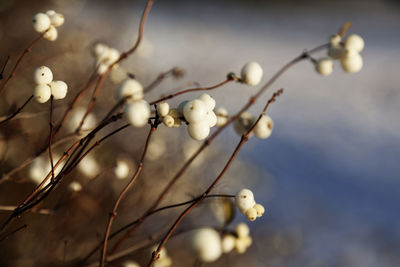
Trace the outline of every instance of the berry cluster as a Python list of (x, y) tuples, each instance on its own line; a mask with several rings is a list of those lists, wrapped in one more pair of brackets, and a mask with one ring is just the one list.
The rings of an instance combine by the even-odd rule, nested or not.
[(58, 36), (58, 32), (56, 28), (60, 26), (64, 23), (65, 19), (63, 15), (54, 11), (55, 10), (49, 10), (44, 13), (38, 13), (32, 17), (32, 25), (35, 31), (39, 32), (40, 33), (44, 33), (43, 38), (50, 41), (54, 41), (56, 40)]
[(264, 207), (260, 204), (257, 204), (254, 199), (254, 195), (252, 191), (248, 189), (242, 189), (235, 195), (235, 199), (236, 205), (242, 213), (246, 216), (248, 220), (253, 221), (257, 218), (262, 216), (263, 215), (265, 211)]
[(34, 82), (38, 85), (34, 88), (34, 92), (33, 94), (38, 103), (44, 103), (48, 101), (52, 94), (55, 100), (56, 100), (65, 98), (67, 93), (68, 87), (66, 83), (62, 81), (53, 81), (53, 74), (50, 68), (43, 66), (37, 68), (34, 72)]
[[(105, 73), (111, 64), (112, 64), (119, 59), (120, 55), (120, 53), (117, 49), (108, 47), (107, 45), (100, 43), (98, 43), (93, 46), (93, 50), (92, 51), (94, 56), (96, 60), (96, 64), (95, 66), (97, 70), (97, 73), (101, 75)], [(118, 66), (117, 64), (112, 67), (117, 68)]]
[(228, 233), (224, 234), (222, 238), (222, 250), (224, 253), (228, 253), (235, 249), (237, 253), (243, 254), (252, 243), (252, 239), (250, 235), (250, 230), (247, 224), (243, 223), (240, 223), (236, 226), (234, 234)]
[(331, 74), (333, 70), (333, 60), (340, 60), (343, 70), (349, 73), (355, 73), (360, 71), (363, 65), (363, 60), (360, 54), (364, 47), (364, 41), (362, 37), (356, 34), (352, 34), (346, 37), (343, 43), (342, 38), (339, 34), (334, 34), (330, 39), (328, 51), (328, 57), (322, 58), (315, 61), (315, 67), (317, 72), (322, 75), (326, 76)]

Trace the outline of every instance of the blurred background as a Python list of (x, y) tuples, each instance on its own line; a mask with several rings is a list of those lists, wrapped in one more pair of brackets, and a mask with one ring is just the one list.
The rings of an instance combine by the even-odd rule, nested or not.
[[(144, 84), (149, 84), (158, 74), (178, 65), (187, 73), (182, 80), (167, 79), (145, 99), (152, 100), (158, 96), (195, 83), (205, 86), (213, 85), (223, 80), (228, 72), (238, 73), (247, 61), (258, 61), (264, 69), (264, 82), (283, 65), (303, 51), (325, 43), (347, 21), (354, 22), (348, 33), (360, 34), (367, 44), (362, 52), (364, 67), (360, 73), (350, 75), (344, 72), (336, 61), (333, 74), (327, 77), (318, 76), (310, 62), (302, 62), (287, 72), (251, 110), (256, 115), (274, 90), (284, 88), (285, 92), (270, 108), (268, 113), (274, 119), (274, 132), (268, 140), (251, 139), (241, 151), (238, 160), (215, 191), (233, 194), (243, 186), (253, 190), (257, 201), (266, 207), (266, 215), (250, 224), (253, 244), (245, 254), (227, 255), (209, 266), (400, 266), (400, 215), (398, 207), (400, 200), (400, 134), (399, 109), (400, 103), (399, 78), (400, 6), (397, 1), (368, 0), (304, 1), (156, 1), (145, 26), (145, 39), (138, 52), (121, 65)], [(51, 66), (55, 75), (69, 84), (70, 92), (78, 92), (93, 69), (94, 60), (90, 54), (91, 46), (98, 41), (122, 51), (128, 49), (136, 39), (138, 23), (145, 1), (108, 1), (82, 0), (24, 1), (2, 0), (0, 4), (0, 58), (2, 62), (8, 54), (13, 58), (7, 70), (13, 65), (15, 58), (36, 35), (29, 24), (33, 14), (52, 9), (65, 15), (66, 21), (59, 31), (59, 39), (54, 43), (43, 40), (27, 57), (19, 72), (19, 78), (14, 80), (0, 100), (0, 115), (5, 115), (15, 102), (19, 105), (29, 96), (32, 72), (40, 64)], [(88, 251), (103, 233), (108, 210), (118, 190), (110, 189), (100, 196), (97, 192), (112, 182), (112, 172), (104, 171), (81, 196), (75, 199), (63, 213), (52, 218), (29, 214), (25, 220), (34, 225), (1, 244), (1, 266), (56, 266), (66, 246), (66, 259), (72, 261), (83, 254), (75, 250)], [(6, 172), (37, 148), (45, 137), (39, 134), (47, 124), (47, 114), (45, 119), (23, 121), (1, 130), (2, 174)], [(179, 184), (184, 200), (201, 192), (223, 166), (239, 139), (231, 127), (220, 137), (205, 159), (187, 175), (186, 183)], [(161, 173), (172, 174), (184, 161), (172, 163), (180, 155), (188, 137), (185, 130), (160, 129), (160, 140), (164, 140), (169, 151), (146, 170), (138, 188), (153, 190), (148, 181)], [(145, 132), (130, 129), (96, 151), (102, 167), (111, 169), (114, 163), (106, 159), (140, 151), (141, 146), (127, 148), (124, 140), (143, 140)], [(257, 89), (241, 85), (229, 85), (209, 93), (217, 100), (217, 106), (225, 106), (233, 115)], [(16, 205), (33, 187), (32, 183), (8, 181), (0, 185), (0, 199), (3, 205)], [(167, 247), (175, 266), (192, 266), (184, 251), (179, 251), (185, 238), (172, 239)], [(111, 106), (109, 99), (116, 85), (109, 81), (102, 92), (95, 113), (99, 118), (108, 112), (101, 107)], [(74, 249), (64, 245), (64, 240), (70, 240), (79, 230), (92, 241)], [(48, 110), (48, 106), (32, 103), (25, 111), (35, 113)], [(122, 215), (120, 225), (144, 211), (145, 207), (136, 206), (134, 214)], [(147, 251), (127, 256), (144, 264), (149, 255)], [(195, 215), (186, 221), (206, 225), (216, 221), (204, 215), (202, 223)], [(128, 200), (146, 204), (147, 195), (139, 192)], [(37, 241), (44, 247), (54, 247), (57, 253), (37, 251)], [(60, 222), (60, 215), (65, 221), (56, 228), (50, 222)], [(238, 213), (233, 224), (246, 219)], [(123, 181), (114, 182), (112, 188), (121, 188)], [(77, 171), (73, 179), (85, 181)], [(23, 151), (28, 139), (32, 150)], [(14, 178), (19, 181), (24, 179), (23, 172)], [(1, 212), (1, 220), (5, 219), (8, 212)], [(80, 212), (91, 214), (82, 219)], [(89, 230), (94, 220), (98, 225)], [(184, 98), (170, 101), (177, 104)], [(315, 57), (325, 56), (325, 51)], [(81, 225), (71, 226), (71, 221)]]

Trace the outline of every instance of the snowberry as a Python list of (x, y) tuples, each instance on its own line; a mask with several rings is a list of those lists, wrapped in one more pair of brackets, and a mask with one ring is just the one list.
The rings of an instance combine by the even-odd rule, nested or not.
[(129, 123), (135, 127), (142, 127), (147, 124), (148, 120), (150, 116), (150, 108), (148, 103), (144, 100), (138, 100), (140, 101), (135, 101), (126, 105), (125, 110), (125, 114)]
[(97, 73), (101, 75), (102, 74), (104, 74), (107, 70), (109, 66), (109, 65), (101, 63), (97, 65)]
[(50, 99), (51, 95), (51, 90), (49, 86), (45, 84), (39, 84), (34, 88), (34, 92), (33, 94), (37, 102), (41, 103), (45, 103), (46, 102)]
[(265, 210), (264, 206), (263, 206), (260, 204), (255, 204), (253, 208), (255, 209), (257, 213), (257, 217), (260, 217), (264, 214)]
[(108, 47), (107, 45), (100, 43), (98, 43), (94, 45), (92, 51), (95, 57), (99, 58), (104, 57), (104, 56), (107, 52), (109, 48)]
[(203, 101), (203, 103), (207, 106), (205, 107), (209, 110), (213, 110), (215, 108), (216, 102), (209, 94), (204, 94), (197, 98), (202, 101)]
[[(83, 117), (86, 112), (86, 108), (82, 107), (75, 107), (72, 112), (71, 117), (67, 122), (67, 127), (69, 131), (75, 131), (79, 125)], [(83, 125), (82, 126), (82, 130), (86, 130), (91, 129), (95, 127), (97, 123), (97, 119), (93, 113), (89, 113), (85, 120)]]
[(244, 237), (249, 236), (250, 232), (250, 230), (247, 224), (245, 223), (240, 223), (236, 226), (235, 231), (235, 232), (238, 236), (240, 238)]
[(242, 213), (244, 213), (249, 209), (253, 207), (256, 203), (255, 204), (254, 196), (252, 191), (248, 189), (242, 189), (235, 195), (235, 199), (236, 205)]
[(345, 52), (347, 53), (341, 60), (341, 65), (343, 69), (347, 72), (351, 73), (355, 73), (360, 71), (363, 65), (363, 60), (360, 54), (355, 51), (349, 50)]
[(64, 23), (65, 19), (63, 15), (55, 12), (54, 10), (49, 10), (45, 13), (49, 16), (51, 22), (51, 26), (52, 25), (56, 27), (57, 27), (61, 26)]
[(94, 157), (89, 155), (84, 157), (77, 166), (79, 171), (86, 176), (92, 178), (99, 174), (100, 170), (100, 167), (98, 163)]
[(252, 86), (258, 85), (262, 79), (263, 73), (262, 67), (256, 62), (250, 62), (246, 64), (245, 64), (241, 71), (241, 80), (245, 83)]
[(109, 48), (107, 52), (107, 57), (104, 59), (104, 63), (110, 65), (119, 59), (120, 55), (119, 51), (117, 49), (113, 48)]
[(174, 123), (173, 127), (179, 127), (182, 123), (181, 117), (183, 116), (181, 112), (180, 113), (178, 109), (170, 109), (169, 113), (167, 114), (170, 116), (174, 119)]
[(133, 79), (126, 79), (126, 80), (122, 82), (120, 86), (116, 89), (115, 94), (115, 99), (118, 101), (129, 96), (128, 101), (133, 101), (142, 100), (143, 98), (143, 88), (142, 86), (137, 80)]
[(44, 33), (43, 38), (50, 41), (55, 41), (57, 39), (58, 35), (57, 29), (53, 26), (50, 26), (46, 32)]
[(43, 66), (36, 68), (36, 70), (34, 72), (34, 80), (36, 84), (49, 84), (53, 79), (53, 74), (49, 67)]
[(316, 61), (315, 68), (318, 73), (324, 76), (330, 75), (332, 73), (333, 69), (333, 61), (329, 58), (322, 58)]
[(203, 262), (212, 262), (216, 260), (220, 257), (222, 253), (221, 244), (221, 240), (220, 236), (217, 231), (211, 228), (201, 228), (203, 229), (196, 230), (193, 234), (191, 238), (191, 246), (193, 250), (196, 254), (197, 258)]
[(234, 126), (234, 130), (240, 135), (246, 134), (250, 129), (254, 123), (255, 120), (253, 116), (250, 112), (244, 112), (242, 113), (241, 113), (239, 118), (238, 119), (234, 121), (233, 126)]
[(199, 141), (203, 140), (209, 135), (210, 131), (209, 122), (207, 121), (203, 121), (195, 123), (190, 123), (187, 128), (189, 135), (194, 139)]
[(248, 220), (253, 221), (257, 218), (257, 212), (255, 208), (250, 208), (246, 210), (245, 214)]
[(208, 122), (208, 126), (210, 127), (214, 127), (216, 125), (217, 121), (217, 117), (215, 113), (211, 110), (210, 111), (206, 111), (206, 121)]
[(231, 234), (225, 234), (222, 239), (222, 241), (221, 245), (223, 253), (228, 253), (234, 249), (235, 245), (236, 238)]
[(33, 16), (32, 23), (34, 30), (41, 33), (45, 31), (50, 27), (51, 23), (49, 16), (43, 13), (37, 13), (34, 17)]
[(216, 125), (216, 126), (221, 127), (225, 125), (227, 123), (228, 119), (228, 112), (225, 108), (221, 107), (217, 109), (216, 109), (215, 113), (217, 118)]
[(206, 115), (206, 106), (203, 101), (196, 99), (191, 101), (190, 101), (184, 106), (183, 110), (183, 114), (186, 120), (190, 123), (194, 123), (199, 122), (205, 119)]
[(69, 185), (69, 189), (74, 192), (78, 192), (82, 190), (82, 186), (79, 182), (75, 181), (71, 182)]
[(173, 121), (175, 121), (173, 117), (169, 115), (167, 115), (163, 117), (163, 124), (170, 128), (174, 126), (175, 122)]
[(254, 132), (255, 136), (261, 139), (265, 139), (269, 137), (271, 135), (273, 128), (273, 122), (271, 118), (267, 115), (263, 114), (256, 126), (255, 125)]
[(356, 34), (352, 34), (348, 36), (347, 37), (344, 42), (344, 44), (345, 48), (359, 52), (360, 52), (363, 50), (364, 46), (364, 41), (362, 37)]
[(157, 105), (157, 111), (159, 116), (164, 117), (168, 115), (170, 108), (168, 103), (167, 102), (163, 102)]
[(49, 83), (49, 85), (51, 89), (51, 93), (54, 97), (55, 100), (65, 98), (67, 93), (68, 87), (66, 83), (62, 81), (53, 81)]
[(114, 171), (114, 175), (119, 179), (124, 179), (128, 177), (130, 171), (130, 167), (128, 162), (125, 160), (119, 159), (121, 160), (117, 160), (116, 165), (113, 170)]
[(330, 45), (332, 46), (336, 46), (340, 45), (341, 40), (341, 36), (339, 34), (335, 34), (331, 36), (330, 39)]

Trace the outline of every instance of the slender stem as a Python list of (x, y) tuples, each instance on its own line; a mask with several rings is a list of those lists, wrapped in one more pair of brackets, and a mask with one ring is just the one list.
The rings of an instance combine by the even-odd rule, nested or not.
[(151, 139), (152, 133), (156, 130), (155, 126), (151, 125), (151, 127), (147, 137), (143, 152), (141, 158), (140, 162), (135, 173), (131, 179), (121, 192), (114, 204), (112, 211), (110, 214), (104, 238), (104, 242), (100, 260), (100, 266), (104, 267), (107, 251), (108, 239), (110, 234), (112, 225), (114, 220), (117, 215), (117, 211), (120, 203), (123, 198), (132, 186), (136, 180), (139, 176), (143, 169), (144, 161), (147, 151)]
[(151, 267), (158, 258), (162, 248), (164, 247), (166, 243), (182, 220), (208, 195), (220, 181), (227, 171), (236, 157), (242, 146), (247, 142), (250, 135), (254, 130), (261, 118), (263, 113), (266, 111), (270, 104), (275, 101), (276, 97), (280, 95), (284, 91), (281, 89), (274, 94), (268, 101), (259, 117), (252, 127), (247, 131), (247, 133), (242, 136), (240, 141), (233, 152), (228, 161), (220, 173), (211, 184), (200, 197), (181, 213), (162, 240), (159, 245), (156, 251), (152, 255), (150, 262), (147, 266)]
[(11, 72), (7, 79), (5, 81), (0, 88), (0, 94), (2, 93), (7, 85), (12, 79), (15, 75), (19, 66), (21, 63), (26, 54), (30, 52), (32, 48), (43, 36), (47, 31), (46, 31), (33, 40), (24, 50), (18, 59)]
[(11, 232), (10, 233), (5, 235), (4, 237), (0, 238), (0, 242), (4, 241), (5, 240), (6, 240), (19, 231), (24, 229), (28, 227), (28, 226), (29, 225), (25, 224), (21, 226)]
[(50, 128), (49, 139), (49, 146), (48, 144), (49, 150), (49, 155), (51, 166), (51, 180), (53, 183), (55, 178), (54, 171), (54, 167), (52, 150), (53, 134), (53, 103), (54, 97), (55, 96), (51, 95), (50, 100), (50, 116), (49, 120), (50, 120), (49, 124)]
[(10, 57), (11, 56), (7, 56), (7, 57), (0, 73), (0, 80), (4, 79), (3, 78), (4, 71), (9, 61)]
[(143, 92), (146, 93), (150, 92), (151, 91), (155, 88), (165, 79), (175, 71), (175, 68), (173, 68), (165, 72), (160, 73), (157, 77), (151, 84), (144, 88)]
[(18, 113), (22, 111), (25, 106), (32, 100), (34, 96), (32, 94), (24, 103), (21, 107), (18, 108), (15, 112), (4, 119), (5, 120), (0, 121), (0, 125), (10, 120), (15, 117)]

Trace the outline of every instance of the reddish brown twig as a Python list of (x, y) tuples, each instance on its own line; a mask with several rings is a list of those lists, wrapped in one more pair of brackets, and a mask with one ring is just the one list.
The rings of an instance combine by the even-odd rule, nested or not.
[(100, 260), (100, 266), (104, 266), (106, 256), (107, 252), (108, 239), (111, 231), (112, 224), (114, 220), (117, 215), (117, 212), (120, 202), (139, 176), (143, 169), (144, 161), (151, 138), (152, 134), (156, 129), (156, 126), (152, 125), (151, 126), (150, 131), (149, 131), (143, 151), (140, 162), (135, 173), (132, 177), (131, 179), (121, 192), (114, 204), (112, 211), (110, 214), (105, 234), (104, 239), (103, 247)]
[(9, 61), (10, 57), (11, 56), (7, 56), (7, 57), (4, 64), (3, 65), (2, 69), (0, 73), (0, 80), (2, 80), (4, 76), (3, 75), (6, 67)]
[(175, 67), (165, 72), (160, 73), (157, 77), (151, 84), (144, 88), (144, 93), (147, 93), (151, 91), (155, 88), (165, 79), (169, 76), (172, 75), (177, 78), (179, 78), (183, 76), (184, 72), (179, 68)]
[(15, 117), (18, 113), (22, 111), (25, 106), (32, 100), (34, 96), (32, 94), (24, 103), (21, 107), (18, 108), (15, 112), (4, 119), (5, 120), (0, 121), (0, 125), (10, 120)]
[(21, 63), (26, 54), (30, 52), (32, 48), (43, 36), (47, 31), (46, 31), (40, 35), (31, 42), (24, 50), (18, 59), (11, 72), (7, 79), (4, 82), (0, 88), (0, 95), (4, 90), (5, 88), (15, 75), (18, 67)]
[(259, 117), (252, 127), (247, 132), (247, 133), (242, 136), (240, 141), (233, 152), (228, 161), (220, 173), (211, 184), (200, 197), (187, 208), (184, 210), (171, 227), (160, 243), (156, 251), (152, 255), (151, 259), (147, 267), (151, 267), (158, 258), (161, 250), (164, 246), (182, 220), (186, 216), (210, 193), (222, 178), (231, 165), (233, 161), (237, 155), (242, 146), (246, 143), (249, 137), (265, 112), (271, 103), (275, 101), (276, 97), (280, 95), (284, 91), (281, 89), (274, 93), (273, 95), (268, 101)]
[(54, 167), (52, 150), (53, 134), (53, 103), (54, 97), (55, 96), (51, 95), (50, 100), (50, 116), (49, 120), (50, 120), (49, 124), (50, 128), (49, 139), (49, 146), (48, 144), (49, 150), (49, 155), (51, 166), (51, 180), (53, 183), (55, 178), (54, 171)]

